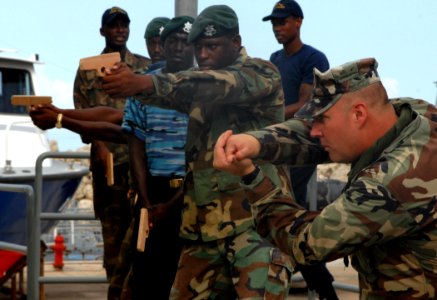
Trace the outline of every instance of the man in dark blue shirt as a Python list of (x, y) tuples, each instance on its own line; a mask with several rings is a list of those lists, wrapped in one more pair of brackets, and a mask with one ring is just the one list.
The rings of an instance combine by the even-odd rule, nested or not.
[[(302, 25), (303, 17), (303, 13), (301, 8), (298, 3), (293, 0), (282, 0), (276, 3), (271, 14), (263, 18), (263, 21), (271, 21), (274, 33), (278, 43), (282, 44), (283, 48), (271, 54), (270, 61), (276, 65), (280, 71), (285, 100), (285, 120), (294, 117), (294, 115), (311, 97), (313, 78), (313, 69), (316, 68), (322, 71), (329, 69), (329, 63), (324, 53), (309, 45), (304, 44), (300, 38), (300, 29)], [(320, 299), (337, 299), (336, 293), (332, 285), (333, 278), (324, 264), (319, 264), (312, 266), (302, 266), (300, 270), (310, 290), (315, 290), (319, 295)], [(296, 201), (302, 206), (307, 207), (307, 187), (308, 183), (316, 169), (316, 165), (307, 167), (294, 167), (290, 169), (291, 182)]]

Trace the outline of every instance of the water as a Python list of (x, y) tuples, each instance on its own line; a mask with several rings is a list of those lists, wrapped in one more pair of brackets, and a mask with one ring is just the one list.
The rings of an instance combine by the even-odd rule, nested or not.
[[(66, 247), (66, 250), (64, 254), (64, 260), (101, 260), (103, 256), (103, 241), (100, 222), (97, 220), (60, 220), (50, 232), (41, 236), (41, 238), (47, 246), (46, 254), (45, 255), (48, 260), (53, 257), (53, 251), (50, 247), (54, 245), (54, 240), (57, 234), (61, 234), (64, 238), (64, 243)], [(68, 201), (62, 211), (67, 213), (84, 214), (92, 214), (94, 213), (92, 208), (78, 208), (76, 200), (73, 199)]]

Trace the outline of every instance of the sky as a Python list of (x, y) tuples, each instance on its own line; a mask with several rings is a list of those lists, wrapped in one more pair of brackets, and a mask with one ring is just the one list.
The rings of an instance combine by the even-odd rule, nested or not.
[[(304, 14), (304, 18), (301, 30), (301, 38), (304, 43), (311, 45), (325, 53), (332, 67), (357, 59), (367, 57), (375, 57), (379, 64), (378, 71), (390, 97), (399, 97), (404, 96), (420, 98), (435, 104), (437, 95), (437, 0), (299, 0)], [(157, 16), (175, 17), (175, 0), (14, 0), (1, 0), (0, 19), (0, 48), (15, 50), (7, 55), (29, 58), (36, 54), (43, 63), (36, 68), (39, 81), (39, 95), (53, 96), (54, 105), (64, 108), (73, 108), (72, 94), (74, 77), (81, 58), (99, 54), (104, 47), (104, 39), (99, 32), (101, 17), (105, 9), (115, 6), (119, 6), (127, 11), (131, 20), (128, 47), (132, 52), (148, 56), (143, 38), (146, 25), (153, 18)], [(269, 22), (262, 22), (262, 18), (270, 13), (276, 1), (270, 0), (198, 0), (198, 13), (206, 7), (215, 4), (226, 4), (233, 8), (239, 17), (240, 31), (244, 45), (250, 56), (269, 59), (271, 53), (281, 48), (275, 39)], [(52, 129), (48, 131), (49, 138), (57, 140), (61, 151), (74, 150), (82, 146), (79, 136), (66, 130)]]

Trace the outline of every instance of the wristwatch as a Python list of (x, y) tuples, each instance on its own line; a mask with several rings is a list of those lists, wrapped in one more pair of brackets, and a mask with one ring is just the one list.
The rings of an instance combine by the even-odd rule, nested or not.
[(57, 120), (55, 126), (55, 127), (59, 129), (62, 128), (62, 121), (63, 115), (64, 114), (60, 113), (57, 116)]
[(260, 169), (258, 165), (255, 165), (255, 169), (252, 172), (241, 177), (241, 182), (246, 185), (248, 185), (252, 183), (255, 179), (259, 173), (260, 171)]

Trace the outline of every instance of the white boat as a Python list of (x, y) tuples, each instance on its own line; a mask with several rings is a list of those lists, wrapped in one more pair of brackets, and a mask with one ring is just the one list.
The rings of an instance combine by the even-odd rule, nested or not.
[[(49, 142), (45, 132), (34, 126), (27, 112), (27, 107), (11, 105), (11, 95), (37, 95), (35, 64), (40, 63), (37, 59), (24, 59), (0, 55), (0, 184), (25, 184), (34, 186), (35, 180), (35, 164), (39, 155), (50, 150)], [(58, 212), (66, 200), (72, 196), (81, 180), (82, 176), (88, 173), (88, 167), (75, 165), (52, 159), (45, 159), (43, 165), (42, 212)], [(26, 194), (0, 190), (0, 241), (22, 245), (27, 245), (26, 220)], [(51, 221), (42, 221), (41, 226), (42, 233), (47, 232), (55, 223)]]

